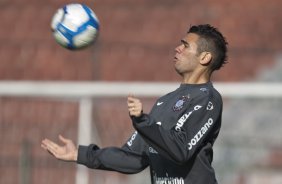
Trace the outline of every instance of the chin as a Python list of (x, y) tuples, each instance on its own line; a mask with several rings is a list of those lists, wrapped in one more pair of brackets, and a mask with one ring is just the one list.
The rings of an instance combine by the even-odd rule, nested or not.
[(183, 73), (176, 67), (175, 66), (175, 71), (181, 76), (183, 76)]

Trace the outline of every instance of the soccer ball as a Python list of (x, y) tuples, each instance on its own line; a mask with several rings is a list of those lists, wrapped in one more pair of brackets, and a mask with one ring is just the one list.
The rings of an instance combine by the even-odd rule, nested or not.
[(98, 35), (99, 31), (99, 21), (96, 15), (93, 10), (92, 10), (87, 6), (83, 4), (68, 4), (63, 7), (57, 10), (52, 19), (51, 23), (51, 27), (55, 40), (62, 46), (68, 49), (73, 50), (84, 48), (92, 44), (96, 39)]

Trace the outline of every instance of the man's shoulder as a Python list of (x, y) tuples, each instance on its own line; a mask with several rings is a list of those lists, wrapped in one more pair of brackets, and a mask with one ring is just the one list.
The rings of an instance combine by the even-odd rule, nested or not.
[(198, 99), (205, 100), (203, 99), (219, 102), (217, 103), (222, 103), (222, 97), (218, 90), (216, 89), (211, 85), (207, 85), (207, 86), (200, 87), (198, 88), (194, 88), (193, 91), (192, 89), (190, 95), (192, 100), (193, 99)]

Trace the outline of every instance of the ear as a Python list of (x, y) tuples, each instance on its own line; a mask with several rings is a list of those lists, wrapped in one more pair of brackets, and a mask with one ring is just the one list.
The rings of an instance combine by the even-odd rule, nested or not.
[(212, 58), (212, 54), (209, 52), (202, 52), (200, 55), (200, 63), (203, 65), (207, 65), (211, 62)]

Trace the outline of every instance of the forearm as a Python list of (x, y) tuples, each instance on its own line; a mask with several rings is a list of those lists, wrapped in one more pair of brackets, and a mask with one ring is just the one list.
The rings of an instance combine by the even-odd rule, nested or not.
[(146, 158), (143, 158), (146, 156), (140, 155), (140, 154), (119, 148), (112, 147), (100, 149), (98, 146), (94, 145), (89, 145), (91, 146), (79, 146), (78, 152), (77, 163), (80, 164), (84, 165), (90, 168), (96, 169), (116, 171), (123, 173), (136, 173), (141, 171), (147, 167), (148, 163)]

